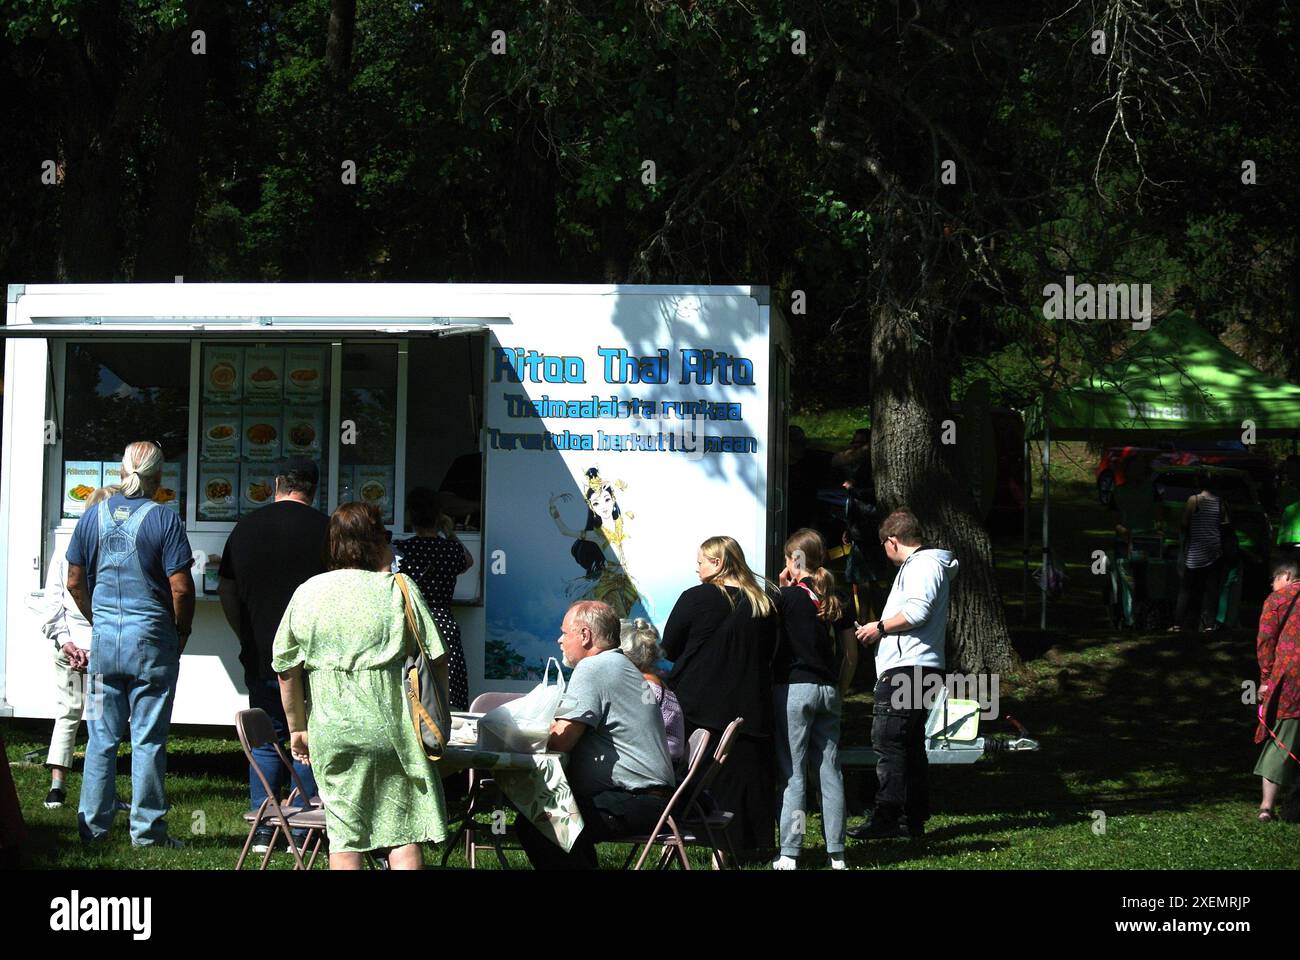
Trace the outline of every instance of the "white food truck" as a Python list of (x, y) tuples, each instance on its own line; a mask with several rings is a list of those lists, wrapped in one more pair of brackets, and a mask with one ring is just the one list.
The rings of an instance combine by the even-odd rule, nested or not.
[(764, 287), (709, 286), (338, 284), (13, 284), (7, 296), (0, 514), (0, 716), (53, 717), (56, 709), (52, 643), (42, 635), (45, 576), (52, 557), (66, 548), (90, 490), (117, 481), (117, 464), (128, 441), (153, 440), (163, 447), (165, 463), (158, 502), (182, 516), (196, 560), (197, 613), (182, 665), (173, 718), (178, 723), (229, 725), (247, 703), (237, 638), (225, 621), (216, 593), (216, 569), (227, 537), (240, 518), (270, 502), (277, 465), (288, 456), (307, 456), (320, 466), (319, 509), (358, 499), (379, 506), (396, 542), (411, 535), (404, 498), (416, 486), (442, 491), (475, 562), (456, 584), (454, 612), (462, 631), (471, 691), (524, 689), (533, 684), (556, 645), (563, 610), (576, 599), (604, 598), (624, 616), (645, 616), (662, 628), (680, 592), (695, 584), (695, 549), (705, 537), (728, 533), (740, 542), (752, 566), (774, 576), (783, 535), (789, 344), (785, 323)]

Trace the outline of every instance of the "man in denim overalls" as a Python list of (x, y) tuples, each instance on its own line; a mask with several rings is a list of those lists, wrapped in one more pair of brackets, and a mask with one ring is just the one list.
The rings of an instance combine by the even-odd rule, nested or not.
[(122, 462), (122, 491), (87, 512), (79, 522), (68, 551), (68, 590), (93, 627), (86, 716), (89, 734), (79, 809), (79, 831), (86, 842), (104, 837), (111, 826), (116, 806), (115, 781), (117, 751), (129, 723), (132, 746), (132, 805), (129, 823), (133, 846), (181, 846), (167, 833), (165, 791), (166, 747), (181, 653), (190, 633), (194, 610), (193, 557), (181, 518), (152, 500), (161, 479), (163, 451), (151, 442), (129, 444)]

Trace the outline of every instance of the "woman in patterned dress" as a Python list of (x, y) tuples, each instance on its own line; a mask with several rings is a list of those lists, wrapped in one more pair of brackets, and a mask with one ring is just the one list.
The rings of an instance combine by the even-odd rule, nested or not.
[(456, 537), (451, 519), (440, 510), (437, 494), (429, 488), (413, 488), (407, 496), (407, 507), (415, 533), (414, 537), (395, 543), (394, 547), (401, 557), (400, 570), (416, 583), (447, 647), (450, 702), (453, 710), (467, 711), (469, 706), (468, 677), (460, 631), (451, 608), (456, 579), (473, 566), (473, 558), (469, 551)]
[[(391, 560), (379, 512), (372, 504), (342, 504), (331, 517), (328, 534), (329, 571), (306, 581), (295, 593), (280, 624), (273, 646), (273, 667), (279, 675), (294, 758), (311, 763), (325, 808), (331, 869), (360, 869), (364, 852), (384, 851), (392, 869), (420, 869), (423, 865), (421, 843), (443, 841), (447, 829), (442, 783), (409, 721), (402, 674), (404, 659), (413, 642), (406, 627), (404, 598), (393, 574), (381, 571)], [(417, 590), (411, 592), (413, 611), (429, 657), (436, 659), (446, 653), (433, 617)], [(304, 702), (303, 672), (310, 676), (310, 716)]]

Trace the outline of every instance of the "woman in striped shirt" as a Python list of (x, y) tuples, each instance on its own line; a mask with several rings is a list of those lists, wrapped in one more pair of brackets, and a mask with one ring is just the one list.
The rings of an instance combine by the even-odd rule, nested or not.
[(1173, 632), (1188, 628), (1196, 630), (1204, 625), (1211, 629), (1216, 629), (1216, 609), (1219, 591), (1222, 554), (1222, 528), (1228, 521), (1227, 506), (1221, 498), (1210, 491), (1211, 475), (1203, 469), (1196, 477), (1201, 491), (1189, 497), (1180, 519), (1184, 535), (1184, 559)]

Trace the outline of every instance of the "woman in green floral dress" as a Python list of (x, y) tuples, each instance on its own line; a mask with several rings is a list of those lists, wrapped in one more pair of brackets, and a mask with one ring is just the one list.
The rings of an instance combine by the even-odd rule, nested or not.
[[(404, 658), (412, 642), (406, 627), (403, 596), (393, 574), (384, 571), (391, 558), (378, 511), (369, 504), (351, 503), (340, 506), (331, 517), (328, 536), (329, 572), (312, 578), (297, 589), (281, 622), (273, 647), (273, 667), (279, 674), (294, 755), (311, 763), (325, 809), (331, 869), (359, 869), (365, 851), (386, 851), (391, 868), (422, 868), (421, 843), (443, 841), (447, 824), (441, 780), (425, 754), (409, 719), (402, 674)], [(446, 653), (436, 627), (417, 587), (410, 586), (411, 600), (428, 655), (434, 659)], [(308, 717), (304, 701), (303, 672), (309, 677), (310, 713)]]

